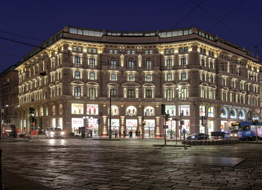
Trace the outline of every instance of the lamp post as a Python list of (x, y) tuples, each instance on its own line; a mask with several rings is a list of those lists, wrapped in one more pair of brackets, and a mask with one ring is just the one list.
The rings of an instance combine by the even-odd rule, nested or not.
[[(88, 123), (89, 117), (87, 116), (83, 116), (84, 122), (84, 128), (87, 129), (88, 129)], [(86, 118), (86, 123), (85, 121)]]

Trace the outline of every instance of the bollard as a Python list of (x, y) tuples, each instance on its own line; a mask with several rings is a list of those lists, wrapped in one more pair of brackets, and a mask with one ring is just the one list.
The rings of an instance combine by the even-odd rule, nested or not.
[(3, 190), (4, 189), (3, 180), (2, 164), (2, 152), (3, 152), (1, 148), (0, 151), (0, 190)]

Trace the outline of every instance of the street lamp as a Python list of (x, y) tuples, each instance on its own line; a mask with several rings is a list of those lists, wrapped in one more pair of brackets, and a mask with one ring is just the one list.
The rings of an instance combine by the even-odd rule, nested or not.
[[(180, 90), (178, 91), (179, 95), (180, 109), (179, 111), (180, 115), (180, 124), (181, 128), (180, 131), (182, 128), (182, 123), (181, 125), (182, 121), (181, 123), (182, 119), (181, 106), (182, 93), (183, 93), (185, 92), (181, 91), (181, 86), (178, 86), (180, 87), (175, 89)], [(180, 135), (180, 141), (181, 139), (181, 133)], [(177, 133), (177, 128), (176, 131)]]
[[(88, 121), (89, 117), (87, 116), (83, 116), (84, 122), (84, 128), (86, 129), (87, 128), (88, 129)], [(86, 118), (86, 123), (85, 121)], [(85, 127), (86, 125), (87, 127)], [(84, 135), (85, 135), (85, 134), (84, 133)]]

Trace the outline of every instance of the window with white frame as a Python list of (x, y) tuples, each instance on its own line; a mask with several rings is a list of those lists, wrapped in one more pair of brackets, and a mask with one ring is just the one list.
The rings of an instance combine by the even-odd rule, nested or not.
[(127, 54), (130, 54), (131, 53), (130, 50), (127, 50)]
[(74, 87), (74, 96), (81, 96), (81, 87)]
[(201, 75), (201, 80), (204, 81), (205, 81), (205, 74), (203, 72)]
[(152, 81), (152, 77), (151, 74), (146, 74), (146, 79), (144, 80), (148, 82)]
[(152, 90), (146, 90), (146, 98), (152, 98)]
[(97, 48), (93, 48), (93, 53), (97, 53)]
[(153, 50), (149, 50), (149, 54), (153, 54)]
[(234, 88), (235, 88), (235, 81), (233, 79), (231, 82), (231, 87)]
[(88, 48), (88, 53), (91, 53), (92, 52), (92, 48)]
[(201, 89), (201, 98), (206, 98), (206, 90), (205, 89)]
[(213, 83), (213, 76), (211, 74), (209, 77), (209, 82), (212, 83)]
[(135, 81), (134, 74), (128, 74), (128, 81)]
[(214, 69), (214, 64), (211, 60), (210, 63), (210, 69)]
[(118, 52), (119, 51), (115, 49), (114, 52), (114, 54), (117, 54)]
[(75, 56), (75, 60), (74, 64), (80, 64), (80, 57), (79, 56)]
[(111, 75), (111, 81), (116, 81), (116, 75), (117, 74), (113, 73)]
[(80, 79), (80, 72), (79, 71), (75, 71), (75, 79)]
[(95, 73), (93, 72), (92, 71), (89, 75), (89, 79), (91, 80), (95, 80)]
[(205, 66), (205, 61), (202, 57), (201, 62), (201, 66)]
[(150, 60), (146, 60), (146, 66), (147, 68), (151, 68), (152, 66), (152, 61)]
[(225, 92), (222, 92), (222, 99), (223, 101), (227, 101), (227, 97)]
[(222, 78), (222, 85), (225, 86), (226, 84), (226, 79), (224, 78)]
[(82, 51), (82, 47), (80, 45), (78, 48), (78, 51)]
[(182, 65), (186, 65), (186, 58), (184, 57), (182, 58), (180, 58), (180, 64)]
[(240, 97), (240, 103), (244, 104), (242, 103), (244, 103), (244, 99), (243, 95), (241, 96)]
[(95, 58), (89, 58), (89, 65), (91, 66), (95, 66)]
[(181, 80), (187, 80), (186, 72), (182, 72), (181, 75)]
[(167, 81), (172, 81), (172, 73), (167, 73)]
[(173, 98), (173, 90), (171, 89), (167, 89), (166, 92), (166, 98)]
[(127, 97), (130, 98), (135, 98), (135, 90), (133, 89), (128, 89), (127, 94), (128, 92)]
[(211, 88), (209, 91), (209, 99), (214, 99), (214, 92)]
[(188, 97), (187, 88), (181, 88), (181, 97), (184, 98)]
[(113, 54), (113, 49), (110, 49), (109, 52), (111, 54)]
[(135, 54), (135, 50), (132, 50), (132, 54)]
[(145, 54), (148, 54), (148, 50), (145, 50)]
[(96, 89), (94, 88), (89, 88), (89, 97), (91, 98), (95, 98), (96, 96)]
[(172, 59), (166, 59), (166, 66), (172, 66)]
[(117, 90), (115, 89), (110, 89), (111, 97), (117, 97)]
[(116, 60), (112, 60), (110, 61), (111, 65), (112, 66), (116, 66)]
[(128, 65), (128, 67), (133, 68), (134, 66), (134, 61), (133, 60), (129, 60)]
[(231, 102), (236, 102), (236, 95), (234, 94), (232, 94), (232, 97)]

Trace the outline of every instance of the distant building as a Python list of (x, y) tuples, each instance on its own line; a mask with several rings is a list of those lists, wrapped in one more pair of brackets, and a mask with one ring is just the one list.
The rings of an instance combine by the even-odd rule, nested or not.
[[(180, 132), (180, 112), (182, 116), (183, 124), (181, 130), (185, 129), (188, 133), (204, 132), (204, 128), (201, 124), (201, 117), (205, 116), (207, 120), (207, 133), (214, 131), (228, 131), (232, 122), (252, 119), (258, 117), (254, 112), (255, 108), (260, 107), (260, 93), (259, 72), (261, 66), (251, 52), (244, 48), (197, 28), (189, 28), (165, 31), (133, 32), (127, 32), (100, 30), (94, 30), (67, 26), (24, 57), (22, 63), (16, 68), (19, 76), (19, 104), (16, 109), (19, 114), (19, 127), (30, 128), (29, 107), (34, 107), (35, 125), (41, 132), (47, 127), (60, 127), (78, 134), (78, 128), (82, 126), (92, 129), (95, 136), (101, 131), (101, 135), (107, 136), (109, 127), (109, 109), (110, 91), (112, 100), (111, 113), (112, 113), (111, 128), (113, 132), (120, 130), (126, 132), (139, 130), (142, 134), (142, 121), (145, 121), (145, 137), (159, 137), (164, 135), (163, 125), (165, 121), (161, 115), (161, 103), (166, 105), (166, 111), (172, 120), (167, 121), (169, 135), (171, 129)], [(100, 126), (96, 123), (100, 118)]]
[(16, 69), (15, 71), (16, 65), (13, 65), (7, 69), (0, 74), (0, 96), (1, 122), (2, 126), (4, 126), (7, 128), (12, 126), (10, 125), (14, 125), (18, 128), (18, 115), (16, 111), (15, 110), (15, 106), (18, 105), (18, 73)]

